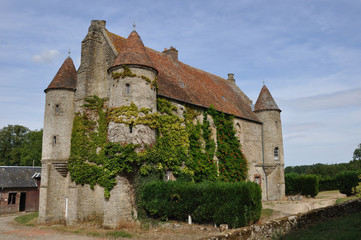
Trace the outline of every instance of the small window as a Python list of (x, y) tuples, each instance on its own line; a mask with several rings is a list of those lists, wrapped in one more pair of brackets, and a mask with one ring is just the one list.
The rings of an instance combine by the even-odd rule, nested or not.
[(259, 175), (255, 175), (254, 178), (254, 182), (257, 184), (261, 185), (261, 176)]
[(57, 104), (55, 106), (55, 112), (56, 114), (60, 113), (60, 106), (61, 105)]
[(130, 94), (130, 84), (127, 83), (126, 86), (126, 93), (127, 95)]
[(280, 148), (276, 147), (274, 149), (274, 156), (275, 160), (278, 160), (279, 158), (279, 149)]
[(57, 137), (55, 136), (53, 136), (53, 144), (55, 145), (57, 142)]
[(133, 124), (130, 124), (129, 127), (129, 132), (132, 133), (133, 133)]
[(9, 193), (8, 201), (8, 205), (13, 204), (17, 203), (16, 202), (16, 194), (18, 193), (14, 192), (16, 193)]

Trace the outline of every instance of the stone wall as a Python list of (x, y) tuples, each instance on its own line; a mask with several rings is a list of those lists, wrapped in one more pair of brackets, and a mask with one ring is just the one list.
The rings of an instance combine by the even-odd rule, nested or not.
[(322, 221), (328, 220), (331, 218), (350, 213), (353, 213), (361, 211), (361, 199), (354, 200), (338, 204), (323, 208), (313, 210), (306, 213), (293, 216), (285, 217), (277, 220), (273, 220), (261, 225), (257, 224), (242, 228), (229, 231), (229, 232), (219, 234), (219, 235), (212, 237), (203, 238), (203, 240), (249, 240), (272, 239), (282, 234), (283, 235), (291, 231), (292, 229), (305, 227), (312, 224)]

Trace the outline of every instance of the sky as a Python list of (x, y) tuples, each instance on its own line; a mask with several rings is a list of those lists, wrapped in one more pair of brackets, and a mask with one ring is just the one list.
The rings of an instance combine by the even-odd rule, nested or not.
[(87, 33), (91, 20), (106, 20), (106, 27), (109, 31), (124, 37), (128, 36), (133, 29), (133, 23), (146, 46), (159, 51), (174, 46), (179, 52), (179, 60), (190, 65), (225, 78), (228, 73), (233, 73), (237, 84), (255, 104), (263, 83), (267, 86), (281, 110), (285, 160), (285, 166), (343, 163), (352, 160), (353, 152), (361, 141), (361, 0), (304, 0), (300, 1), (282, 0), (151, 0), (114, 1), (72, 0), (53, 1), (23, 0), (0, 0), (0, 128), (16, 124), (25, 126), (33, 130), (42, 128), (45, 100), (44, 90), (53, 78), (70, 51), (71, 56), (77, 68), (79, 67), (81, 51), (81, 42)]

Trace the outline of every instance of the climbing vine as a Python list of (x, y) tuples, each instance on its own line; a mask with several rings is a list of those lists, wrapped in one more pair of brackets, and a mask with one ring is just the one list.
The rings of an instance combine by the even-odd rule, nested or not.
[[(235, 136), (231, 118), (211, 108), (203, 114), (202, 124), (197, 120), (197, 116), (201, 116), (200, 112), (188, 106), (182, 117), (178, 115), (176, 106), (166, 99), (157, 98), (157, 112), (153, 112), (150, 108), (138, 108), (133, 102), (128, 106), (122, 106), (115, 108), (106, 108), (107, 99), (103, 99), (96, 96), (85, 98), (83, 110), (75, 115), (71, 143), (71, 154), (68, 166), (72, 180), (79, 184), (89, 184), (92, 189), (97, 184), (105, 188), (104, 196), (108, 198), (111, 190), (116, 184), (116, 177), (120, 174), (128, 174), (133, 175), (137, 173), (144, 176), (154, 172), (163, 175), (165, 171), (172, 171), (176, 177), (195, 181), (213, 181), (219, 179), (226, 181), (241, 181), (246, 179), (247, 173), (247, 162), (240, 149), (240, 145)], [(115, 143), (107, 141), (108, 123), (110, 122), (135, 126), (140, 124), (157, 130), (157, 139), (153, 146), (141, 146), (129, 143)], [(219, 161), (219, 167), (215, 160), (215, 152), (216, 148), (208, 119), (209, 115), (213, 118), (217, 128), (217, 142), (218, 146), (216, 154)]]
[(158, 89), (157, 82), (157, 78), (155, 77), (156, 78), (152, 81), (149, 77), (143, 75), (139, 76), (133, 73), (128, 65), (122, 65), (123, 70), (121, 73), (117, 72), (112, 72), (111, 74), (112, 78), (117, 80), (120, 78), (131, 77), (138, 77), (144, 80), (148, 83), (150, 83), (151, 90), (152, 89)]
[(235, 130), (232, 123), (232, 117), (223, 113), (217, 111), (212, 107), (207, 111), (212, 117), (216, 126), (217, 130), (217, 152), (216, 154), (219, 161), (219, 176), (222, 181), (230, 182), (241, 181), (246, 180), (248, 170), (247, 161), (241, 149), (241, 146), (235, 135)]

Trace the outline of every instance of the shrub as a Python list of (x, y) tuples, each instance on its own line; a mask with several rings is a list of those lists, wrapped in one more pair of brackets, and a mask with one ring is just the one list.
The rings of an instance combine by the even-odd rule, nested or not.
[(299, 180), (299, 174), (295, 173), (287, 173), (289, 174), (285, 174), (285, 191), (286, 195), (295, 195), (300, 193)]
[(319, 191), (324, 191), (337, 190), (339, 189), (338, 184), (336, 177), (320, 177), (319, 180)]
[(350, 196), (354, 194), (352, 190), (352, 189), (358, 185), (359, 179), (358, 177), (361, 173), (361, 171), (342, 171), (336, 175), (336, 177), (338, 184), (340, 193), (347, 194), (345, 195)]
[(195, 183), (176, 181), (172, 181), (166, 182), (162, 181), (158, 181), (147, 184), (141, 189), (141, 198), (140, 205), (149, 216), (163, 220), (167, 218), (177, 220), (186, 220), (188, 215), (191, 215), (194, 222), (205, 223), (227, 224), (231, 227), (235, 228), (244, 226), (259, 219), (261, 214), (262, 207), (261, 198), (261, 189), (258, 184), (251, 182), (246, 182), (226, 183), (222, 182), (206, 183)]
[(319, 180), (317, 176), (315, 175), (310, 174), (304, 175), (299, 175), (296, 173), (290, 173), (285, 175), (285, 185), (286, 195), (292, 195), (301, 194), (305, 196), (309, 196), (313, 197), (317, 196), (317, 195), (319, 191)]
[(299, 181), (301, 188), (301, 194), (305, 196), (309, 196), (314, 197), (318, 195), (319, 189), (319, 180), (317, 176), (315, 175), (309, 174), (307, 175), (301, 175)]

